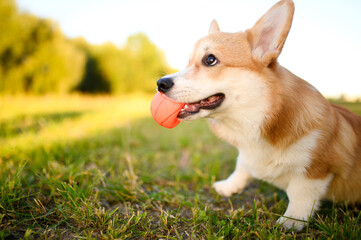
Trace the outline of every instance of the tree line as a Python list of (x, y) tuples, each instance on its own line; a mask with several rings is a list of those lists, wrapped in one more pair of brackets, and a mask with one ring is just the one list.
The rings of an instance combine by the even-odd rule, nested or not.
[(88, 93), (100, 93), (119, 94), (127, 92), (142, 91), (149, 92), (155, 90), (155, 80), (161, 76), (173, 71), (168, 65), (162, 52), (145, 34), (140, 33), (130, 36), (124, 46), (120, 48), (112, 43), (107, 43), (100, 45), (89, 44), (84, 38), (69, 39), (65, 37), (57, 23), (49, 19), (43, 19), (27, 13), (23, 13), (19, 11), (14, 0), (0, 0), (0, 93), (10, 94), (27, 93), (34, 94), (79, 92)]

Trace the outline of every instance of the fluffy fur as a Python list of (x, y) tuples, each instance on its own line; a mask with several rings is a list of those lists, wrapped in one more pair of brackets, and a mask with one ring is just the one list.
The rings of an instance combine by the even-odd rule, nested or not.
[[(289, 205), (284, 215), (277, 222), (287, 229), (301, 230), (307, 220), (319, 206), (322, 199), (351, 202), (361, 202), (361, 117), (340, 106), (331, 104), (311, 85), (293, 74), (278, 64), (277, 59), (282, 49), (291, 26), (295, 6), (291, 0), (282, 0), (275, 5), (250, 29), (244, 32), (232, 33), (222, 33), (214, 20), (211, 25), (209, 35), (197, 42), (192, 53), (187, 67), (184, 71), (165, 77), (173, 79), (174, 85), (165, 95), (179, 102), (194, 103), (217, 93), (224, 93), (225, 99), (220, 106), (211, 110), (203, 109), (181, 120), (192, 120), (205, 117), (209, 119), (210, 126), (216, 135), (232, 144), (239, 149), (236, 169), (228, 179), (214, 183), (214, 188), (220, 194), (226, 196), (241, 192), (252, 177), (267, 181), (286, 191), (289, 199)], [(211, 53), (219, 60), (215, 66), (205, 66), (203, 58)]]

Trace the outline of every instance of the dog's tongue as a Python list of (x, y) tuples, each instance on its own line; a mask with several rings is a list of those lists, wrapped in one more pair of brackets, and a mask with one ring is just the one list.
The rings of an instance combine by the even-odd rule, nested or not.
[(185, 103), (182, 103), (176, 102), (166, 97), (163, 93), (157, 92), (154, 97), (151, 103), (151, 113), (153, 117), (154, 120), (160, 125), (167, 128), (173, 128), (177, 126), (180, 122), (177, 118), (178, 115), (182, 108), (184, 107)]

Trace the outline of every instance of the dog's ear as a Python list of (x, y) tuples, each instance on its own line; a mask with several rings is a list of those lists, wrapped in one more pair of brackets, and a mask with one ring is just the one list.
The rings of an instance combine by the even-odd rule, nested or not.
[(276, 4), (265, 14), (260, 18), (252, 28), (246, 31), (247, 37), (250, 43), (252, 50), (253, 57), (264, 65), (267, 66), (276, 60), (280, 54), (290, 29), (292, 22), (294, 11), (294, 4), (292, 0), (282, 0)]
[(207, 33), (211, 34), (216, 32), (220, 32), (220, 29), (216, 20), (213, 20), (211, 23), (209, 30), (209, 32)]

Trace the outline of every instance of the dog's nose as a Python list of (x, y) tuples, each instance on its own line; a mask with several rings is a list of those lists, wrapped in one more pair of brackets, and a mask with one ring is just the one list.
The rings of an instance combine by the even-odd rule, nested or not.
[(166, 78), (162, 78), (157, 81), (158, 91), (165, 93), (166, 92), (170, 90), (170, 89), (174, 84), (173, 80), (171, 79), (173, 78), (168, 78), (164, 77)]

